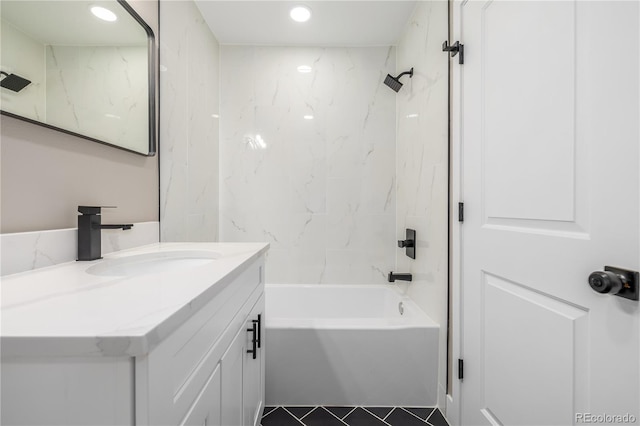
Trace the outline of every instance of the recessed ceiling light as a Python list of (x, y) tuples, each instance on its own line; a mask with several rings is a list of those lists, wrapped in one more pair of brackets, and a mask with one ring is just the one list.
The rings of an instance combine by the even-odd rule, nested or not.
[(117, 17), (115, 13), (110, 10), (103, 7), (97, 6), (92, 6), (90, 9), (93, 14), (100, 19), (104, 20), (105, 21), (112, 22), (117, 20)]
[(290, 10), (290, 16), (294, 21), (299, 22), (305, 22), (309, 20), (311, 16), (311, 11), (308, 7), (304, 6), (297, 6)]
[(312, 115), (304, 115), (303, 118), (307, 120), (311, 120), (315, 117)]
[(297, 67), (298, 72), (303, 73), (309, 73), (313, 70), (312, 69), (310, 66), (306, 65), (301, 65)]

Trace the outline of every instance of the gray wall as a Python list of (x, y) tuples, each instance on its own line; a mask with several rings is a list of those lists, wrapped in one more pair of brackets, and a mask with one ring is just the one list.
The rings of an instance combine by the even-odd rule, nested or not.
[[(118, 209), (107, 211), (103, 218), (104, 223), (157, 221), (159, 201), (158, 190), (158, 157), (145, 157), (8, 117), (2, 116), (0, 120), (0, 180), (0, 233), (7, 233), (77, 227), (77, 206), (83, 204), (110, 205), (118, 206)], [(133, 0), (129, 2), (150, 26), (158, 38), (158, 1)]]

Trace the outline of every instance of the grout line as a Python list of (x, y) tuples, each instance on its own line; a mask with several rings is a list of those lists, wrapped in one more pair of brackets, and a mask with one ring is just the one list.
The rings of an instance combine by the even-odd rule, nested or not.
[[(424, 423), (428, 423), (427, 422), (428, 417), (429, 419), (433, 413), (433, 410), (430, 414), (427, 418), (427, 419), (423, 419), (415, 414), (405, 409), (403, 408), (405, 407), (398, 407), (403, 411), (415, 417)], [(434, 410), (435, 412), (435, 409)]]
[[(425, 421), (427, 421), (433, 416), (436, 411), (440, 411), (438, 407), (435, 407), (431, 414), (429, 415)], [(442, 412), (440, 412), (441, 416), (445, 419), (446, 424), (449, 425), (449, 421), (446, 418)], [(431, 425), (431, 423), (428, 424)]]
[(270, 413), (264, 414), (261, 416), (261, 420), (263, 419), (274, 412), (275, 410), (276, 412), (277, 407), (276, 407), (269, 412)]
[(301, 421), (306, 417), (309, 415), (319, 407), (320, 406), (314, 406), (312, 409), (299, 419)]
[[(350, 412), (349, 412), (340, 419), (343, 420), (348, 416), (355, 411), (358, 406), (354, 406)], [(331, 410), (326, 410), (329, 411)]]
[(392, 407), (392, 409), (387, 414), (384, 418), (383, 420), (386, 421), (386, 420), (395, 409), (399, 407)]
[(433, 410), (425, 420), (425, 422), (429, 422), (428, 421), (433, 415), (438, 408), (437, 407), (433, 409)]
[(282, 409), (290, 415), (297, 421), (304, 426), (306, 426), (305, 424), (294, 415), (285, 408), (287, 407), (281, 406)]
[[(277, 407), (270, 406), (270, 407), (267, 408), (270, 408), (272, 409), (261, 417), (265, 417), (273, 412)], [(268, 407), (266, 407), (263, 409), (263, 414), (264, 412), (264, 410)]]
[(323, 407), (325, 406), (320, 406), (323, 410), (327, 412), (331, 415), (337, 419), (342, 423), (348, 426), (349, 426), (348, 424), (338, 417), (333, 413), (329, 410)]
[[(433, 408), (430, 414), (424, 419), (402, 407), (392, 406), (389, 412), (382, 418), (370, 411), (364, 406), (353, 406), (350, 411), (341, 418), (329, 410), (324, 406), (315, 406), (307, 413), (299, 419), (284, 406), (275, 406), (272, 410), (261, 418), (262, 419), (269, 416), (279, 408), (281, 408), (292, 417), (300, 424), (306, 426), (303, 420), (316, 410), (321, 409), (329, 413), (333, 417), (339, 420), (344, 425), (349, 426), (348, 423), (344, 420), (358, 408), (362, 409), (369, 414), (382, 421), (385, 425), (392, 426), (386, 419), (397, 409), (399, 409), (418, 419), (425, 424), (429, 426), (433, 426), (428, 421), (438, 409), (437, 407), (419, 407), (422, 408)], [(445, 417), (447, 424), (449, 424)]]
[[(310, 414), (317, 410), (315, 409), (318, 408), (318, 405), (314, 406), (312, 406), (311, 410), (307, 411), (307, 414), (306, 414), (298, 419), (296, 416), (292, 416), (299, 420), (301, 421)], [(287, 411), (289, 411), (288, 409)], [(308, 405), (307, 406), (308, 408)]]
[[(367, 407), (362, 407), (362, 409), (366, 412), (370, 414), (377, 419), (378, 419), (388, 426), (392, 426), (392, 425), (370, 411), (365, 408)], [(389, 412), (385, 418), (393, 411), (393, 409), (389, 411)]]

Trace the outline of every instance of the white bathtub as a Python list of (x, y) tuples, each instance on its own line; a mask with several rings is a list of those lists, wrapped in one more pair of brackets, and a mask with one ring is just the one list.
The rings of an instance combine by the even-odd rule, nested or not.
[[(409, 299), (403, 296), (392, 285), (272, 285), (266, 285), (266, 405), (347, 405), (390, 406), (435, 406), (437, 402), (438, 325), (423, 312)], [(402, 303), (403, 315), (399, 312)]]

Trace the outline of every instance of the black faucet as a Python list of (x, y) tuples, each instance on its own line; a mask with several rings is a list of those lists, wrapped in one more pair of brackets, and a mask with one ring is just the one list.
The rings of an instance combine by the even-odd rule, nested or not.
[(102, 258), (101, 253), (101, 229), (120, 229), (127, 230), (133, 228), (133, 224), (101, 225), (101, 207), (85, 206), (78, 206), (78, 212), (82, 213), (78, 217), (78, 261), (89, 261)]
[(395, 282), (396, 280), (405, 281), (412, 281), (412, 274), (410, 273), (398, 273), (390, 272), (388, 275), (388, 281), (391, 282)]

